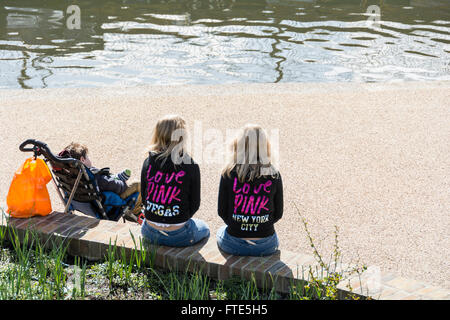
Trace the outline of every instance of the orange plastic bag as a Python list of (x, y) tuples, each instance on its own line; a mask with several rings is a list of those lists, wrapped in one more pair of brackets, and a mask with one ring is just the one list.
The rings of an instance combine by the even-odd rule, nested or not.
[(12, 217), (19, 218), (28, 218), (37, 215), (45, 216), (52, 212), (51, 202), (46, 185), (52, 178), (49, 169), (44, 161), (41, 159), (28, 158), (19, 169), (15, 172), (7, 197), (7, 211)]

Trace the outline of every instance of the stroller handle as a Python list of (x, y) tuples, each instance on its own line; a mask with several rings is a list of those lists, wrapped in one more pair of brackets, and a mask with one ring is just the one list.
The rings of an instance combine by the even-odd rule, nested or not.
[[(28, 139), (22, 143), (19, 147), (20, 151), (25, 152), (34, 152), (36, 156), (42, 155), (46, 158), (52, 161), (57, 162), (64, 163), (68, 164), (73, 167), (76, 167), (78, 162), (76, 159), (68, 158), (62, 158), (54, 155), (45, 143), (42, 142), (34, 139)], [(28, 145), (33, 145), (33, 147), (25, 147)]]
[[(47, 146), (47, 145), (41, 142), (34, 139), (29, 139), (25, 141), (19, 146), (20, 151), (25, 152), (30, 152), (39, 151), (39, 147), (44, 148), (48, 147)], [(27, 148), (24, 146), (30, 145), (28, 144), (32, 144), (34, 146), (31, 148)]]

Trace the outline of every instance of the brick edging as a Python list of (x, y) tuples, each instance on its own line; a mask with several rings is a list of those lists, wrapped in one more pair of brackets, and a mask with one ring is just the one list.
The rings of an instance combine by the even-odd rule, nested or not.
[[(283, 250), (272, 256), (266, 257), (246, 257), (234, 256), (221, 252), (218, 248), (214, 237), (207, 239), (191, 247), (179, 248), (161, 247), (153, 247), (155, 254), (154, 264), (158, 267), (182, 270), (187, 268), (191, 271), (199, 269), (213, 279), (224, 280), (234, 276), (250, 279), (253, 274), (258, 286), (271, 287), (275, 285), (277, 291), (288, 293), (291, 283), (305, 283), (308, 278), (302, 271), (308, 270), (311, 265), (313, 269), (318, 266), (313, 256), (300, 253)], [(102, 260), (108, 250), (110, 243), (124, 249), (130, 255), (133, 249), (139, 250), (142, 240), (140, 232), (140, 226), (127, 223), (100, 220), (85, 216), (73, 215), (54, 212), (44, 217), (37, 216), (26, 219), (9, 218), (5, 214), (1, 214), (0, 227), (4, 228), (9, 224), (18, 230), (19, 235), (26, 230), (35, 230), (40, 237), (47, 239), (51, 236), (64, 240), (69, 240), (68, 253), (75, 256), (81, 256), (91, 260)], [(345, 298), (352, 294), (357, 296), (383, 300), (436, 299), (450, 300), (450, 290), (429, 285), (425, 283), (383, 272), (369, 267), (363, 274), (341, 281), (337, 287), (339, 298)]]

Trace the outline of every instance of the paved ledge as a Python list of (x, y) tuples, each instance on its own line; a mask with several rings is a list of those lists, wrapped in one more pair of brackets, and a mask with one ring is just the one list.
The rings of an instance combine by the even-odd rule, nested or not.
[[(214, 236), (192, 247), (180, 248), (174, 248), (162, 246), (149, 248), (149, 252), (154, 254), (154, 265), (161, 268), (167, 268), (181, 270), (200, 270), (215, 279), (224, 280), (236, 275), (250, 280), (253, 273), (259, 287), (275, 285), (278, 291), (287, 292), (292, 284), (307, 280), (309, 267), (313, 270), (320, 270), (313, 256), (284, 250), (270, 257), (239, 257), (226, 254), (218, 250)], [(140, 250), (142, 243), (142, 238), (140, 234), (140, 226), (127, 223), (100, 220), (83, 216), (54, 212), (48, 216), (25, 219), (8, 218), (6, 214), (2, 214), (0, 228), (15, 227), (21, 240), (26, 230), (34, 230), (44, 242), (51, 237), (56, 241), (69, 240), (68, 253), (72, 255), (81, 256), (94, 261), (103, 259), (110, 245), (115, 243), (120, 250), (124, 249), (128, 255), (134, 250)], [(351, 293), (357, 296), (369, 296), (375, 299), (397, 300), (420, 299), (450, 299), (450, 291), (445, 289), (432, 286), (417, 281), (379, 272), (374, 272), (370, 267), (362, 275), (347, 279), (341, 282), (338, 287), (340, 298), (348, 297)], [(347, 266), (341, 266), (342, 270), (346, 270)], [(350, 292), (348, 285), (352, 288)], [(322, 273), (318, 272), (316, 276)]]

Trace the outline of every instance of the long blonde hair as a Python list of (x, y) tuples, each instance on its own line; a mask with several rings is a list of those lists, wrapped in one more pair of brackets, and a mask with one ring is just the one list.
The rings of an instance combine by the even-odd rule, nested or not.
[(222, 171), (222, 175), (230, 177), (233, 170), (236, 170), (239, 182), (251, 181), (262, 176), (270, 175), (271, 176), (277, 176), (278, 172), (271, 162), (271, 146), (265, 130), (258, 125), (252, 124), (248, 124), (242, 128), (236, 138), (231, 141), (230, 148), (230, 159)]
[[(151, 152), (159, 153), (157, 159), (162, 159), (164, 163), (170, 155), (174, 161), (174, 156), (179, 157), (178, 159), (184, 159), (188, 156), (186, 150), (186, 137), (187, 139), (186, 122), (182, 117), (177, 115), (166, 115), (158, 120), (153, 132), (149, 148), (150, 153)], [(175, 160), (174, 164), (179, 164)]]

